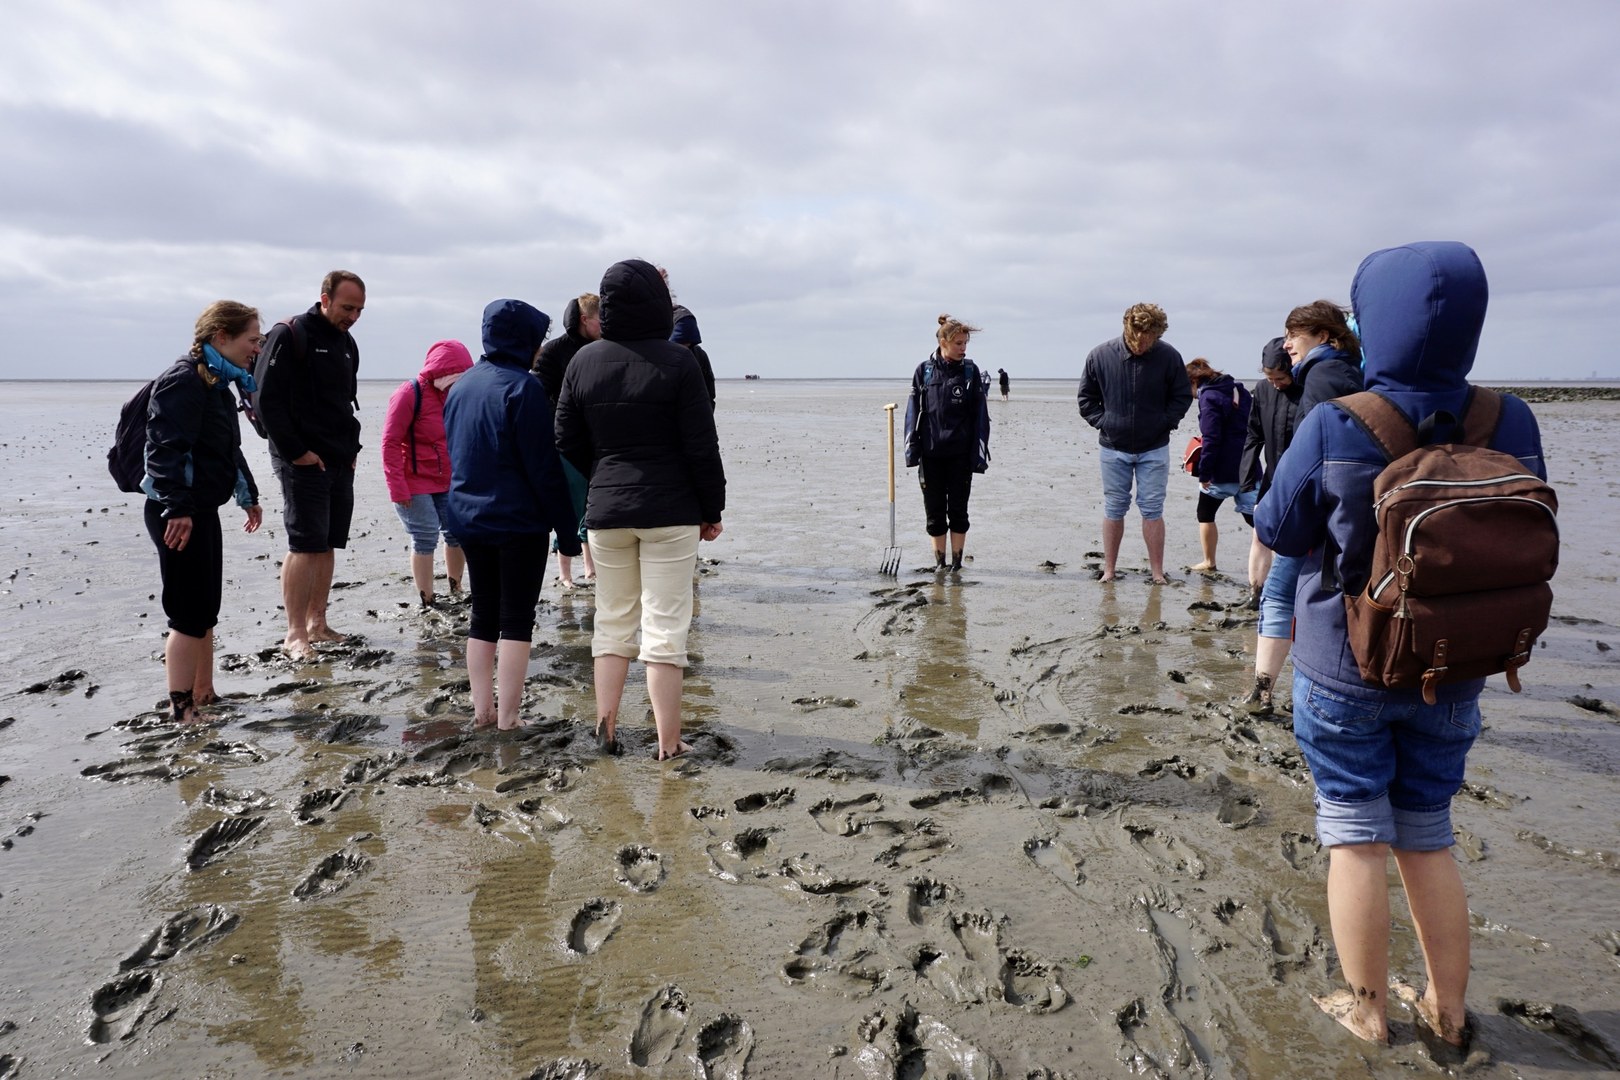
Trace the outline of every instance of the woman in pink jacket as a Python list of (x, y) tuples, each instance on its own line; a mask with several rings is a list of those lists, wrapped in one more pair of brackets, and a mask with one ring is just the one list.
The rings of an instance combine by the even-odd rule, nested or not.
[(433, 568), (438, 536), (444, 534), (447, 574), (451, 596), (459, 595), (465, 562), (459, 543), (449, 530), (445, 518), (445, 501), (451, 478), (451, 467), (443, 420), (443, 407), (449, 387), (473, 365), (469, 351), (460, 341), (446, 340), (431, 345), (418, 376), (400, 386), (391, 396), (382, 430), (382, 465), (389, 496), (412, 539), (411, 572), (422, 608), (431, 607), (434, 601)]

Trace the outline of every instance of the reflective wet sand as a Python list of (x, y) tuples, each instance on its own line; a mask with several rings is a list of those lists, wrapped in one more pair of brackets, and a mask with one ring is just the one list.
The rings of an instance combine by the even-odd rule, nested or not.
[[(1150, 587), (1133, 521), (1119, 584), (1096, 584), (1099, 503), (1093, 438), (1076, 416), (1072, 383), (1021, 383), (993, 409), (993, 470), (975, 482), (969, 568), (956, 580), (913, 569), (929, 562), (914, 477), (901, 474), (899, 580), (874, 573), (888, 541), (882, 404), (903, 398), (902, 383), (723, 383), (718, 417), (731, 481), (726, 535), (704, 549), (685, 703), (694, 756), (656, 764), (643, 687), (631, 681), (620, 759), (597, 757), (590, 734), (589, 593), (543, 592), (522, 734), (473, 734), (460, 649), (464, 612), (412, 610), (403, 536), (370, 457), (363, 462), (355, 540), (339, 561), (332, 622), (356, 638), (302, 667), (278, 660), (279, 501), (260, 443), (250, 447), (267, 500), (267, 536), (230, 535), (217, 722), (185, 731), (163, 722), (157, 570), (134, 498), (113, 493), (102, 459), (126, 385), (6, 384), (0, 427), (11, 464), (5, 514), (0, 777), (0, 1075), (241, 1076), (1401, 1076), (1435, 1073), (1398, 1008), (1394, 1047), (1358, 1045), (1310, 1004), (1335, 975), (1306, 774), (1285, 720), (1252, 719), (1227, 703), (1247, 688), (1254, 624), (1239, 604), (1248, 532), (1230, 511), (1221, 517), (1220, 574)], [(1620, 608), (1613, 520), (1620, 404), (1576, 400), (1539, 406), (1566, 540), (1554, 621), (1517, 697), (1495, 679), (1455, 820), (1474, 923), (1475, 1076), (1550, 1077), (1620, 1070)], [(1197, 559), (1191, 480), (1171, 478), (1170, 565)], [(1394, 972), (1422, 983), (1410, 919), (1397, 898)], [(372, 437), (391, 385), (361, 392)]]

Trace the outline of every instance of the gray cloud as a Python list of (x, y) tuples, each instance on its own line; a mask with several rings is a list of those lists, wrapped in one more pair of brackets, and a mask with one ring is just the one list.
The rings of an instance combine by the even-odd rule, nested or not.
[(1604, 0), (1565, 4), (1553, 15), (1521, 4), (1379, 0), (1321, 11), (1243, 1), (1223, 5), (861, 4), (504, 5), (499, 16), (415, 5), (175, 2), (131, 12), (99, 4), (19, 0), (0, 44), (0, 207), (0, 377), (38, 376), (40, 356), (88, 377), (153, 372), (182, 347), (195, 311), (220, 295), (248, 300), (276, 318), (307, 306), (324, 271), (348, 265), (372, 286), (360, 334), (369, 376), (404, 376), (438, 337), (476, 338), (480, 308), (495, 295), (520, 295), (555, 313), (614, 260), (636, 254), (669, 265), (680, 297), (698, 312), (721, 375), (905, 375), (930, 346), (934, 315), (947, 310), (987, 327), (974, 353), (1021, 376), (1074, 376), (1088, 347), (1117, 331), (1118, 311), (1140, 298), (1164, 304), (1179, 348), (1246, 371), (1291, 305), (1321, 296), (1346, 300), (1355, 265), (1371, 249), (1420, 238), (1462, 238), (1478, 248), (1492, 279), (1494, 301), (1477, 371), (1490, 377), (1588, 375), (1620, 331), (1620, 166), (1618, 25)]

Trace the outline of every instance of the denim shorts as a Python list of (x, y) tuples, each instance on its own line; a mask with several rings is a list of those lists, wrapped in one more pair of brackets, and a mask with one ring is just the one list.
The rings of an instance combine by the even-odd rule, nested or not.
[(460, 546), (459, 541), (450, 533), (446, 514), (447, 492), (415, 494), (406, 505), (394, 504), (395, 510), (411, 537), (413, 554), (434, 554), (441, 532), (446, 546), (453, 548)]
[(1129, 507), (1134, 480), (1137, 507), (1144, 522), (1162, 517), (1168, 477), (1169, 449), (1167, 445), (1141, 454), (1128, 454), (1105, 447), (1099, 447), (1104, 499), (1104, 517), (1109, 520), (1123, 520)]
[(1277, 639), (1293, 639), (1293, 621), (1297, 584), (1303, 565), (1303, 556), (1275, 555), (1264, 583), (1260, 599), (1258, 636)]
[(1450, 804), (1463, 782), (1466, 756), (1482, 728), (1477, 698), (1448, 704), (1426, 705), (1419, 699), (1359, 699), (1336, 693), (1295, 672), (1293, 729), (1314, 780), (1318, 838), (1323, 846), (1387, 843), (1402, 851), (1435, 851), (1453, 845)]
[(1236, 512), (1247, 517), (1252, 517), (1257, 503), (1258, 493), (1256, 489), (1245, 491), (1240, 490), (1241, 484), (1235, 481), (1228, 483), (1211, 483), (1207, 494), (1212, 498), (1219, 500), (1233, 499)]

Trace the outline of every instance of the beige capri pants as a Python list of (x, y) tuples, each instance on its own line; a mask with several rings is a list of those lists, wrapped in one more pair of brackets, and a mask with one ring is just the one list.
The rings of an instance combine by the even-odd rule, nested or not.
[[(693, 610), (693, 580), (700, 530), (699, 525), (638, 529), (588, 530), (588, 539), (596, 570), (595, 610), (592, 656), (614, 655), (681, 667), (687, 667), (687, 641)], [(639, 650), (635, 639), (640, 630)]]

